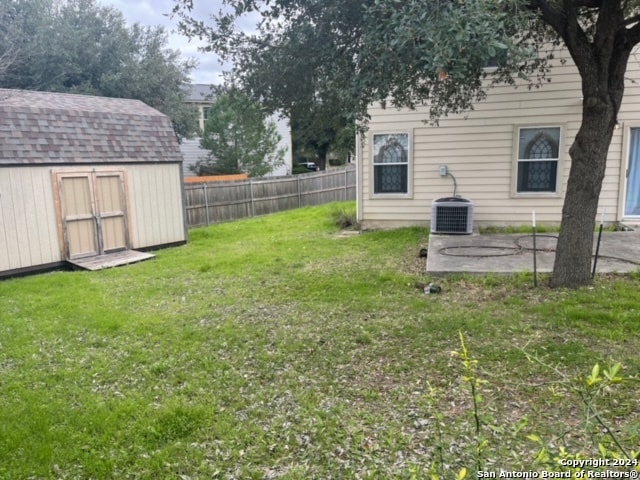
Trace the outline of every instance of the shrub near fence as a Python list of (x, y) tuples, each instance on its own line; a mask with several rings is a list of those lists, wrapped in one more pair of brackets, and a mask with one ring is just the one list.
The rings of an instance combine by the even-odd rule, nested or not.
[(214, 223), (267, 214), (306, 206), (323, 204), (336, 201), (355, 200), (356, 173), (352, 166), (344, 169), (282, 177), (252, 179), (224, 182), (189, 183), (184, 185), (185, 193), (187, 222), (189, 227), (204, 226)]

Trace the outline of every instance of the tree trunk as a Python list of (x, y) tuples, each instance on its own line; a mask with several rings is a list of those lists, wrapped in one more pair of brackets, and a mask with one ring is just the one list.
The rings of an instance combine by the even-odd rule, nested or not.
[(328, 143), (323, 145), (317, 148), (316, 152), (318, 156), (319, 170), (322, 171), (326, 170), (328, 161), (327, 160), (329, 147)]
[(605, 171), (607, 155), (616, 121), (616, 108), (609, 98), (598, 95), (590, 98), (585, 97), (582, 124), (573, 144), (570, 149), (571, 165), (562, 214), (562, 222), (557, 244), (556, 253), (551, 283), (552, 287), (562, 287), (577, 288), (591, 283), (591, 272), (594, 231), (599, 198)]
[[(547, 1), (531, 2), (533, 9), (540, 12), (544, 20), (564, 41), (579, 71), (582, 82), (583, 105), (581, 126), (570, 149), (571, 166), (562, 214), (561, 228), (558, 240), (551, 283), (552, 287), (566, 287), (575, 288), (590, 284), (594, 230), (599, 199), (605, 172), (607, 155), (624, 92), (624, 76), (631, 51), (638, 42), (637, 33), (625, 28), (624, 3), (620, 0), (609, 0), (602, 2), (592, 2), (597, 12), (591, 35), (585, 32), (578, 6), (581, 2), (553, 2)], [(552, 7), (550, 3), (558, 3), (558, 9)]]

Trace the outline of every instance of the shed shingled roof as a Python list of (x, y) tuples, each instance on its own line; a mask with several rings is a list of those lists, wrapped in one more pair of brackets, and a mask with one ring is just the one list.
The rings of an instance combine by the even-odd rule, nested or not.
[(182, 162), (182, 155), (170, 119), (165, 115), (138, 100), (123, 99), (69, 94), (20, 90), (0, 89), (0, 165), (33, 164), (71, 164), (165, 162)]

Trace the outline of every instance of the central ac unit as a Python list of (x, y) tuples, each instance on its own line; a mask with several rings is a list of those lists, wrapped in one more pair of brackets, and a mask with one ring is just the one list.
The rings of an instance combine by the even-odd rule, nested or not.
[(445, 197), (433, 201), (432, 205), (431, 228), (431, 233), (442, 234), (471, 234), (473, 231), (473, 204), (470, 200), (459, 197)]

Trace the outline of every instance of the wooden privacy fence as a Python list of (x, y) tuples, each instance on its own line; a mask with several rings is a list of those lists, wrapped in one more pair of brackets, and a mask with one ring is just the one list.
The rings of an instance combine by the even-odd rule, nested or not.
[(252, 179), (224, 182), (192, 183), (184, 184), (188, 227), (203, 226), (225, 221), (268, 214), (301, 207), (355, 199), (356, 175), (355, 168), (349, 167), (344, 169), (282, 177)]

